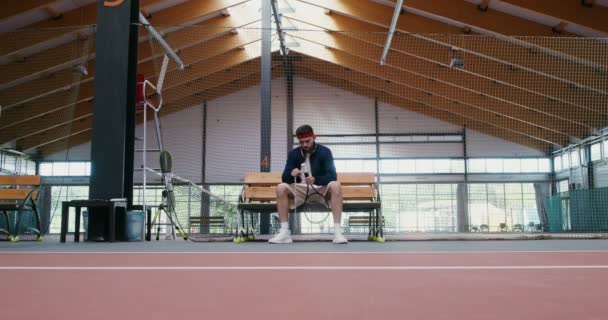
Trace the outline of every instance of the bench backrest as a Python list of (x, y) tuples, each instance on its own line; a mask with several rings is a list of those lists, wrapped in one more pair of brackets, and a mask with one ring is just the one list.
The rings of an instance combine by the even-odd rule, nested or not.
[[(272, 201), (276, 199), (276, 186), (282, 182), (281, 172), (246, 172), (244, 178), (244, 182), (246, 186), (243, 192), (243, 198), (253, 201)], [(344, 200), (372, 200), (376, 197), (377, 193), (375, 185), (375, 173), (338, 173), (337, 180), (343, 187), (343, 196)]]
[[(278, 172), (246, 172), (244, 176), (244, 183), (249, 186), (276, 186), (282, 182), (282, 173)], [(376, 183), (375, 174), (370, 172), (364, 172), (360, 173), (337, 173), (337, 181), (344, 185), (372, 185)]]
[[(0, 200), (23, 200), (33, 191), (40, 186), (41, 182), (41, 177), (33, 175), (0, 175)], [(38, 196), (37, 192), (32, 194), (32, 198), (35, 200)]]

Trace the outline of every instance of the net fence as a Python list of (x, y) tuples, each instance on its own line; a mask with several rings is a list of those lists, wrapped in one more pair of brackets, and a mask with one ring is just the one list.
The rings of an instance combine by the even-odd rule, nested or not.
[[(270, 77), (263, 83), (261, 25), (258, 12), (248, 2), (231, 9), (229, 17), (239, 17), (238, 23), (221, 15), (190, 25), (154, 25), (187, 66), (183, 71), (170, 59), (164, 81), (159, 121), (163, 147), (173, 155), (173, 173), (187, 181), (173, 180), (178, 221), (194, 240), (231, 239), (243, 222), (239, 212), (245, 173), (261, 171), (261, 129), (270, 129), (270, 157), (266, 160), (270, 172), (283, 172), (288, 152), (299, 145), (293, 135), (296, 128), (305, 123), (314, 127), (317, 142), (331, 149), (337, 172), (370, 172), (375, 174), (382, 213), (386, 239), (475, 238), (595, 237), (608, 232), (605, 188), (608, 184), (606, 129), (608, 120), (608, 39), (564, 37), (494, 37), (486, 35), (395, 33), (385, 64), (379, 62), (388, 35), (385, 30), (337, 15), (328, 15), (319, 8), (295, 1), (293, 11), (282, 14), (280, 32), (272, 21)], [(0, 63), (0, 144), (32, 154), (45, 161), (87, 161), (90, 152), (95, 64), (94, 26), (55, 30), (16, 31), (2, 34), (2, 59)], [(331, 236), (334, 221), (328, 211), (298, 213), (289, 222), (298, 239), (325, 239)], [(158, 83), (165, 51), (141, 26), (138, 73), (153, 84)], [(265, 239), (278, 230), (277, 213), (253, 214), (251, 224), (257, 239)], [(367, 239), (368, 229), (364, 224), (348, 223), (367, 214), (344, 212), (341, 225), (350, 239)], [(262, 128), (261, 87), (270, 88), (271, 120)], [(155, 134), (153, 122), (143, 123), (143, 112), (138, 110), (136, 136)], [(144, 164), (140, 153), (135, 155), (136, 168), (158, 166), (158, 156), (152, 153)], [(134, 173), (138, 199), (141, 203), (142, 170)], [(148, 181), (155, 193), (162, 189), (161, 179), (151, 176)], [(157, 142), (149, 138), (147, 147), (153, 149)], [(150, 101), (158, 101), (158, 94), (149, 94)]]

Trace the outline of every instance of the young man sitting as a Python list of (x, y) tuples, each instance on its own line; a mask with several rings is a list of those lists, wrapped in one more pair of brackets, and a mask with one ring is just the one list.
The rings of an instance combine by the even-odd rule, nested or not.
[(295, 131), (300, 146), (289, 152), (282, 178), (282, 183), (277, 186), (277, 206), (281, 227), (279, 233), (268, 241), (272, 243), (291, 243), (292, 239), (288, 224), (288, 216), (289, 208), (296, 208), (306, 203), (321, 203), (330, 206), (334, 221), (334, 243), (348, 243), (347, 239), (343, 235), (341, 226), (342, 204), (343, 200), (342, 193), (342, 187), (338, 181), (332, 153), (329, 148), (314, 142), (316, 138), (311, 125), (302, 125)]

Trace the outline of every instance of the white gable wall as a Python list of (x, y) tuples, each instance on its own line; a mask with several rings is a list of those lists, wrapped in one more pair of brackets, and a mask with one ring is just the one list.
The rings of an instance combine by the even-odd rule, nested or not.
[[(245, 171), (260, 171), (260, 86), (254, 86), (224, 97), (208, 102), (207, 123), (206, 182), (240, 182)], [(371, 134), (375, 133), (374, 101), (366, 97), (356, 96), (348, 92), (306, 79), (298, 77), (294, 78), (294, 131), (300, 124), (311, 124), (317, 134)], [(203, 106), (195, 106), (161, 118), (165, 148), (173, 154), (173, 172), (198, 183), (202, 178), (202, 166)], [(379, 125), (381, 133), (462, 133), (461, 127), (398, 107), (379, 102)], [(271, 171), (279, 171), (283, 169), (287, 151), (286, 112), (287, 93), (285, 79), (275, 79), (272, 86), (272, 142)], [(468, 129), (467, 134), (468, 157), (514, 157), (543, 156), (542, 152)], [(392, 157), (459, 157), (463, 156), (462, 143), (435, 143), (431, 144), (400, 144), (382, 145), (381, 156)], [(335, 157), (375, 157), (374, 145), (339, 146), (331, 145)], [(90, 142), (70, 149), (69, 160), (90, 160)], [(46, 160), (65, 161), (65, 151), (48, 156)], [(150, 124), (149, 138), (153, 139), (154, 129)], [(141, 154), (137, 154), (135, 164), (139, 167)], [(142, 127), (138, 126), (136, 135), (141, 136)]]

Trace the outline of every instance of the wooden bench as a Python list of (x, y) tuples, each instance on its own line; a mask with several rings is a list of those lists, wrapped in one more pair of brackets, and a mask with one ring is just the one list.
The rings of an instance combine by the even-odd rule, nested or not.
[[(33, 228), (31, 229), (37, 236), (36, 240), (42, 241), (42, 229), (40, 216), (37, 205), (41, 181), (41, 176), (23, 175), (0, 175), (0, 215), (4, 217), (4, 220), (7, 226), (6, 230), (0, 228), (0, 233), (7, 234), (10, 241), (18, 241), (18, 234), (22, 213), (26, 211), (33, 211), (37, 229)], [(9, 215), (11, 211), (15, 212), (16, 218), (15, 230), (12, 230)]]
[(190, 220), (190, 233), (201, 233), (206, 228), (208, 232), (212, 232), (215, 229), (221, 229), (223, 234), (227, 233), (226, 232), (226, 228), (225, 219), (223, 216), (193, 216), (189, 218)]
[[(253, 220), (253, 213), (268, 213), (277, 212), (276, 199), (276, 186), (282, 182), (282, 173), (278, 172), (263, 173), (259, 172), (247, 172), (244, 176), (244, 186), (240, 195), (238, 207), (240, 215), (235, 242), (239, 242), (253, 238), (254, 225)], [(337, 180), (342, 185), (343, 197), (343, 212), (368, 212), (369, 223), (368, 240), (383, 241), (382, 225), (378, 223), (381, 216), (381, 204), (374, 173), (338, 173)], [(250, 214), (250, 222), (246, 221), (245, 214)], [(301, 208), (296, 208), (299, 213)]]
[[(371, 227), (372, 221), (369, 216), (362, 216), (358, 215), (356, 216), (349, 216), (346, 225), (346, 227), (349, 233), (352, 232), (353, 227), (354, 228), (362, 228), (360, 229), (366, 228), (366, 229)], [(384, 216), (382, 216), (381, 219), (382, 223), (382, 227), (384, 227), (385, 221)]]

